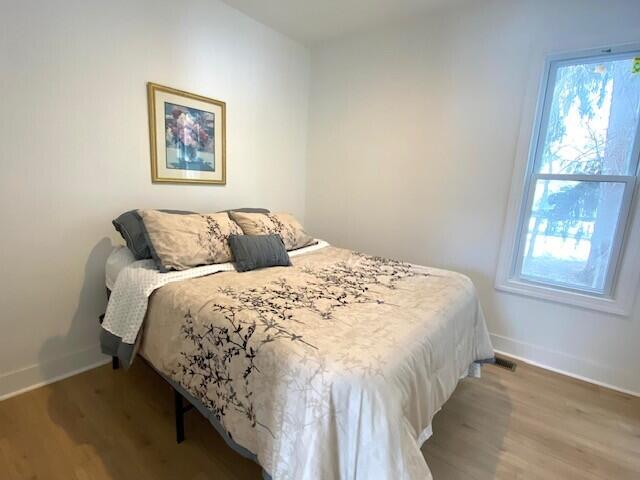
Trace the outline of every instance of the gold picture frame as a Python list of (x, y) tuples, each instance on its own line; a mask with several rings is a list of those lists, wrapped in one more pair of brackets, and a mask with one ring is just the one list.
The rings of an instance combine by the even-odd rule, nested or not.
[(152, 183), (209, 184), (226, 185), (226, 106), (225, 102), (161, 85), (149, 82), (147, 87)]

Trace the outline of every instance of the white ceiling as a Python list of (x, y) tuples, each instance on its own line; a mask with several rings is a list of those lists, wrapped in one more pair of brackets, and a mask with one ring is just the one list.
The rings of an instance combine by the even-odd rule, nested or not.
[(222, 0), (227, 4), (282, 33), (306, 45), (311, 45), (326, 40), (338, 37), (361, 30), (365, 30), (388, 23), (392, 23), (426, 13), (437, 8), (457, 3), (462, 0)]

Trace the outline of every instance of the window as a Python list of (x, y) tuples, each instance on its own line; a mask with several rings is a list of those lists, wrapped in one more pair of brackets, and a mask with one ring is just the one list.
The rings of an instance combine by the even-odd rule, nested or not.
[(522, 188), (520, 206), (511, 240), (508, 280), (531, 292), (538, 288), (612, 300), (632, 214), (632, 205), (637, 179), (640, 142), (640, 48), (610, 49), (551, 58), (546, 65)]

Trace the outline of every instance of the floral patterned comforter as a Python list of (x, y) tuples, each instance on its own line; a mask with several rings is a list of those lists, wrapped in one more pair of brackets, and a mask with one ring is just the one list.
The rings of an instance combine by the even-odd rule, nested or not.
[(453, 391), (459, 379), (472, 362), (493, 358), (493, 350), (473, 285), (467, 277), (452, 272), (411, 265), (327, 246), (314, 252), (292, 258), (293, 265), (243, 273), (225, 272), (169, 284), (154, 292), (147, 310), (141, 352), (153, 366), (205, 405), (236, 443), (256, 454), (260, 465), (275, 479), (419, 479), (432, 478), (419, 446), (420, 435)]

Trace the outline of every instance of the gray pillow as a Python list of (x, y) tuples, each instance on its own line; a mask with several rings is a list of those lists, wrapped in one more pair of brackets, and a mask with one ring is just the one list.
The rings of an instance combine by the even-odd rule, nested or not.
[(216, 213), (220, 213), (224, 212), (228, 213), (233, 212), (257, 213), (262, 214), (266, 214), (270, 213), (270, 210), (262, 208), (254, 208), (246, 207), (248, 208), (229, 209), (216, 212)]
[[(127, 246), (137, 260), (147, 259), (152, 258), (151, 251), (145, 236), (144, 224), (141, 217), (136, 209), (124, 213), (112, 221), (115, 228), (125, 240)], [(269, 213), (269, 210), (260, 208), (242, 208), (233, 210), (225, 210), (225, 212), (234, 211), (253, 213)], [(197, 212), (177, 210), (160, 210), (161, 212), (179, 214), (192, 214)]]
[(276, 266), (290, 266), (291, 262), (281, 237), (275, 233), (270, 235), (230, 235), (228, 241), (235, 260), (235, 266), (237, 271), (244, 272), (261, 268)]

